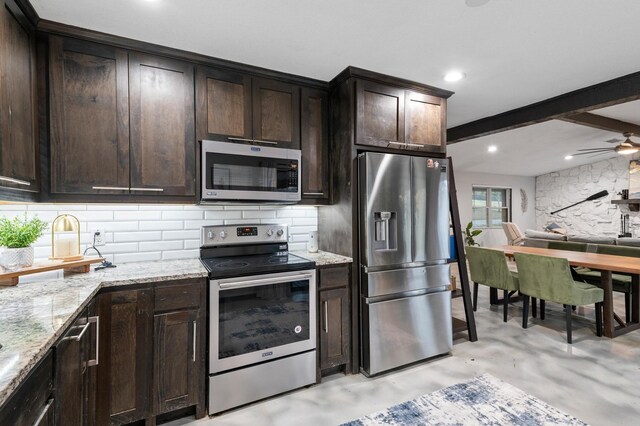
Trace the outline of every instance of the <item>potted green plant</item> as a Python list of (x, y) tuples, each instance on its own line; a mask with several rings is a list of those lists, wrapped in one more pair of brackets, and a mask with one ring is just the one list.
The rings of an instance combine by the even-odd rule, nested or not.
[(472, 225), (472, 221), (470, 221), (467, 225), (464, 231), (465, 244), (468, 246), (479, 246), (479, 244), (475, 241), (475, 237), (479, 236), (482, 232), (482, 230), (478, 229), (472, 229), (473, 223)]
[(9, 271), (13, 271), (22, 268), (32, 266), (34, 258), (34, 252), (31, 244), (41, 237), (49, 224), (36, 217), (28, 219), (26, 212), (24, 216), (17, 216), (12, 219), (4, 217), (0, 219), (0, 246), (5, 247), (0, 258), (0, 266)]

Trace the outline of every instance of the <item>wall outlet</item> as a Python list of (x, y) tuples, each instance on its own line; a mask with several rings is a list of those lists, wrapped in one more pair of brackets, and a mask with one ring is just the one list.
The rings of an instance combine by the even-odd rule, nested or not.
[(94, 240), (95, 242), (95, 246), (104, 246), (105, 244), (105, 238), (104, 231), (100, 229), (96, 229), (92, 230), (92, 238), (96, 238)]

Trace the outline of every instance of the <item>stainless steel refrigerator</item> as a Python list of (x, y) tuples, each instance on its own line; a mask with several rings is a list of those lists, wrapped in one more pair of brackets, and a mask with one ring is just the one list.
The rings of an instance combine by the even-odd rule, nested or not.
[(451, 294), (448, 289), (449, 281), (449, 206), (447, 160), (368, 152), (358, 155), (359, 225), (360, 239), (359, 250), (360, 272), (362, 369), (366, 375), (373, 375), (450, 351), (452, 346)]

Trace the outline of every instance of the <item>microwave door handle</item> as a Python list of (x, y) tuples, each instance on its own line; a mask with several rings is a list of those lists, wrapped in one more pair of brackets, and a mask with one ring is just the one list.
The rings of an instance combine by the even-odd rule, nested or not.
[(283, 276), (271, 278), (258, 279), (244, 280), (240, 280), (236, 279), (219, 281), (219, 285), (220, 289), (230, 289), (250, 287), (282, 283), (290, 281), (295, 281), (309, 279), (313, 276), (310, 274), (297, 274), (295, 275)]

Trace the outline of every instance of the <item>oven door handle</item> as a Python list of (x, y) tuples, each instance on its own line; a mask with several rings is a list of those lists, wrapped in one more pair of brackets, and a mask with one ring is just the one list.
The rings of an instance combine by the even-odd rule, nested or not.
[(220, 281), (219, 284), (220, 289), (229, 289), (251, 287), (258, 286), (281, 283), (300, 280), (310, 279), (312, 275), (307, 273), (305, 274), (300, 274), (285, 276), (276, 277), (270, 278), (246, 280), (236, 280), (238, 279)]

